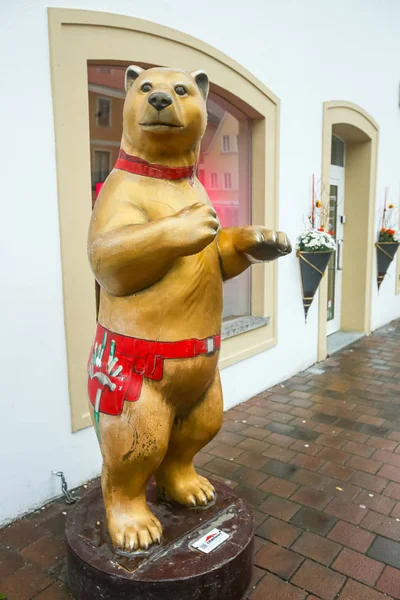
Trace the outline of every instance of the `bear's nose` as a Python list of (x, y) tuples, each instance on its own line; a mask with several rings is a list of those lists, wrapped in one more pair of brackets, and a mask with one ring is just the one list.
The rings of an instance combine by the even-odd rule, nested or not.
[(154, 92), (149, 96), (148, 101), (156, 110), (160, 111), (172, 104), (173, 100), (171, 96), (164, 92)]

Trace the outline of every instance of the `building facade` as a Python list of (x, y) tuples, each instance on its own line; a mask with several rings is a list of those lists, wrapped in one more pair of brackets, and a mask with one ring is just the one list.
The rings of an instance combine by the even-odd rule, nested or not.
[(209, 194), (223, 226), (261, 224), (285, 231), (294, 243), (307, 223), (311, 205), (313, 176), (316, 194), (329, 208), (329, 221), (340, 248), (331, 262), (305, 324), (298, 259), (295, 253), (276, 264), (259, 265), (226, 285), (221, 363), (226, 409), (326, 357), (331, 337), (341, 331), (349, 337), (364, 335), (400, 316), (400, 263), (395, 258), (378, 293), (375, 245), (385, 201), (399, 208), (400, 196), (399, 22), (400, 6), (392, 0), (330, 0), (301, 2), (251, 0), (245, 5), (225, 0), (204, 1), (197, 9), (180, 0), (168, 5), (159, 0), (149, 4), (100, 0), (65, 1), (49, 9), (45, 1), (18, 0), (2, 7), (1, 59), (3, 63), (2, 125), (3, 279), (2, 310), (5, 317), (1, 354), (2, 392), (2, 429), (0, 525), (60, 494), (59, 481), (51, 471), (63, 470), (71, 487), (99, 473), (100, 455), (86, 405), (86, 361), (96, 316), (96, 287), (86, 259), (86, 232), (97, 191), (116, 161), (121, 136), (124, 70), (128, 64), (174, 66), (189, 70), (204, 68), (210, 76), (211, 91), (208, 103), (208, 122), (197, 173)]

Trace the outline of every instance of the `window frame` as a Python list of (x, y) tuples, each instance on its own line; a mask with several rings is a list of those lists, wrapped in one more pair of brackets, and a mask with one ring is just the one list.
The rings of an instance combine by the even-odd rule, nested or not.
[[(231, 173), (229, 172), (224, 172), (224, 189), (227, 190), (232, 190), (232, 182)], [(230, 184), (228, 185), (227, 186), (227, 181)]]
[[(222, 149), (222, 153), (229, 153), (231, 152), (230, 145), (230, 135), (228, 134), (223, 134), (221, 140)], [(227, 144), (225, 144), (225, 142), (227, 139)]]
[[(216, 172), (210, 172), (210, 189), (218, 189), (218, 173)], [(214, 175), (215, 177), (215, 186), (214, 183)]]
[[(214, 48), (188, 35), (160, 25), (122, 15), (74, 9), (50, 8), (48, 14), (59, 212), (65, 328), (69, 394), (71, 407), (72, 430), (76, 431), (91, 424), (85, 392), (87, 384), (86, 364), (95, 329), (96, 315), (94, 295), (94, 281), (86, 256), (87, 234), (91, 213), (91, 181), (87, 65), (96, 62), (106, 66), (129, 64), (133, 57), (141, 65), (161, 64), (178, 66), (187, 71), (202, 68), (208, 73), (213, 91), (248, 115), (251, 120), (251, 194), (252, 222), (273, 229), (278, 229), (278, 172), (280, 103), (278, 98), (262, 83), (236, 62)], [(234, 335), (223, 341), (220, 356), (220, 368), (227, 367), (275, 346), (277, 342), (277, 261), (252, 266), (252, 316), (260, 323), (253, 328), (238, 329)], [(111, 53), (114, 60), (100, 60)]]
[[(105, 150), (97, 148), (93, 148), (93, 164), (94, 168), (96, 165), (96, 154), (100, 153), (105, 154), (108, 156), (108, 173), (110, 173), (111, 169), (111, 151), (109, 150)], [(93, 172), (96, 173), (95, 167), (94, 169)], [(98, 182), (92, 182), (95, 184)]]

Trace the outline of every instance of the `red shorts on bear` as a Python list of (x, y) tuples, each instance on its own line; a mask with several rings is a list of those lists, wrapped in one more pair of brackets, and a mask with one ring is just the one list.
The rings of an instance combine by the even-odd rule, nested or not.
[(97, 411), (111, 415), (118, 415), (122, 412), (124, 400), (132, 402), (139, 400), (144, 377), (157, 382), (163, 378), (164, 359), (178, 359), (193, 358), (200, 355), (212, 355), (220, 349), (221, 339), (220, 334), (200, 340), (195, 338), (173, 342), (165, 342), (145, 340), (122, 335), (112, 332), (98, 324), (95, 338), (90, 355), (88, 365), (88, 392), (90, 400)]

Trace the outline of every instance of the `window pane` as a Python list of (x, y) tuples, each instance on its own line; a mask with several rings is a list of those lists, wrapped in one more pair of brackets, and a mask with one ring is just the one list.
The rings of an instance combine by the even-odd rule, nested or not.
[[(327, 310), (327, 320), (329, 321), (334, 319), (335, 315), (335, 299), (336, 267), (336, 250), (331, 255), (328, 267), (328, 287)], [(330, 188), (329, 217), (329, 222), (334, 229), (335, 230), (333, 236), (336, 241), (336, 228), (338, 204), (338, 187), (335, 185), (331, 185)]]
[(332, 136), (331, 155), (331, 164), (338, 166), (344, 166), (344, 158), (345, 146), (344, 142), (335, 136)]
[[(207, 103), (208, 123), (201, 148), (198, 170), (199, 179), (206, 189), (217, 212), (222, 226), (227, 227), (247, 225), (251, 223), (250, 189), (250, 121), (247, 116), (220, 96), (210, 93)], [(93, 204), (101, 185), (117, 160), (122, 132), (122, 114), (125, 95), (124, 86), (125, 67), (118, 67), (98, 64), (88, 66), (89, 115), (92, 173)], [(251, 314), (251, 274), (249, 270), (238, 277), (225, 283), (224, 288), (224, 319)]]
[[(250, 121), (247, 116), (225, 100), (214, 93), (210, 93), (207, 105), (208, 111), (208, 125), (202, 144), (198, 171), (204, 173), (204, 179), (203, 183), (218, 214), (222, 227), (249, 225), (251, 221), (250, 192)], [(225, 283), (224, 288), (224, 319), (251, 314), (251, 275), (249, 270), (238, 277)]]

